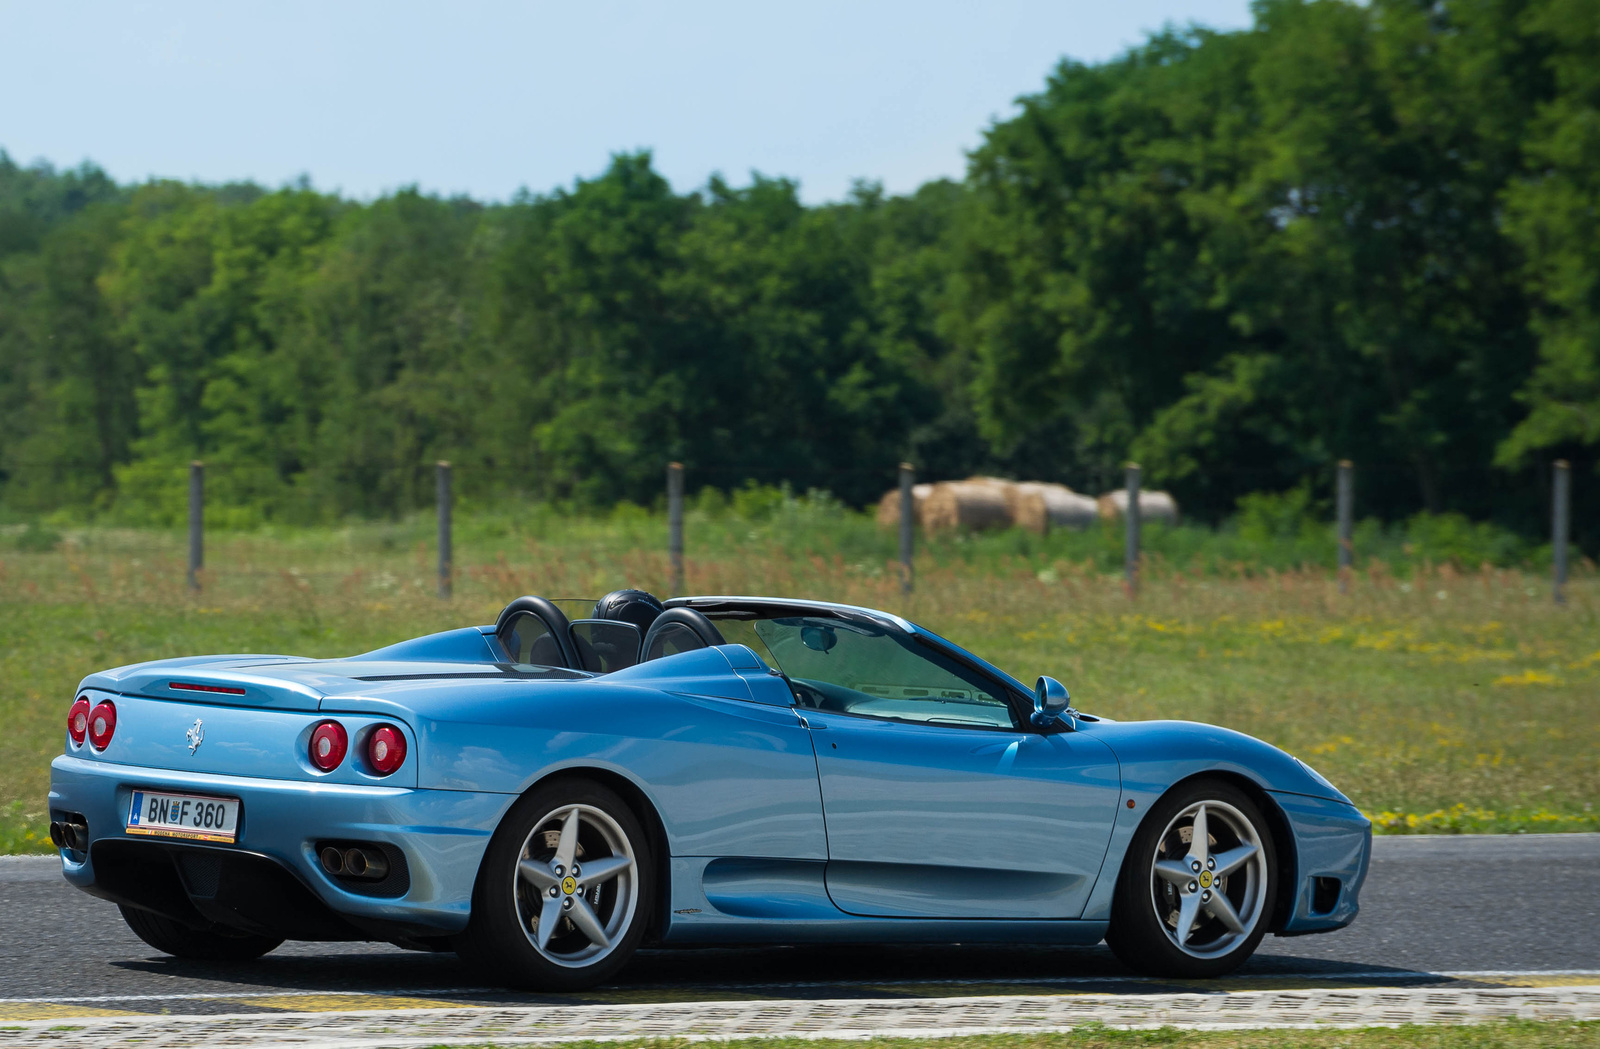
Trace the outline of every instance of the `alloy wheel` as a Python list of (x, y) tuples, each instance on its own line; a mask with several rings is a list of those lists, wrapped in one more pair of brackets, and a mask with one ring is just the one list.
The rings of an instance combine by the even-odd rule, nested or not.
[(535, 822), (520, 851), (512, 887), (517, 913), (523, 933), (542, 957), (557, 965), (574, 968), (591, 966), (612, 953), (622, 940), (638, 906), (640, 881), (633, 847), (618, 822), (601, 809), (584, 803), (560, 806)]
[(1151, 902), (1159, 925), (1177, 948), (1193, 958), (1208, 959), (1225, 955), (1250, 936), (1265, 915), (1267, 864), (1259, 830), (1238, 808), (1218, 800), (1202, 800), (1183, 808), (1168, 824), (1158, 840), (1150, 869)]

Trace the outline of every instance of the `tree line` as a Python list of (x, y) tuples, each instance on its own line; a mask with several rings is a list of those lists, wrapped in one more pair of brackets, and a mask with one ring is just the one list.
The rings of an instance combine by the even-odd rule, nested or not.
[(1595, 0), (1260, 0), (1249, 30), (1170, 29), (1104, 64), (1064, 61), (973, 151), (966, 176), (895, 197), (863, 182), (843, 201), (807, 207), (792, 180), (758, 176), (677, 193), (644, 153), (616, 155), (600, 176), (496, 205), (405, 190), (365, 204), (297, 186), (118, 184), (91, 165), (61, 171), (0, 156), (0, 504), (13, 514), (61, 510), (161, 521), (178, 512), (186, 463), (206, 460), (210, 500), (255, 521), (401, 513), (431, 498), (431, 461), (449, 458), (469, 499), (519, 495), (601, 504), (656, 499), (667, 460), (683, 461), (694, 484), (778, 483), (827, 489), (858, 505), (882, 493), (903, 458), (931, 478), (984, 472), (1062, 481), (1093, 493), (1114, 486), (1129, 457), (1202, 521), (1228, 516), (1244, 494), (1302, 487), (1326, 499), (1337, 459), (1357, 461), (1362, 511), (1385, 517), (1452, 510), (1533, 532), (1544, 526), (1550, 459), (1574, 460), (1580, 533), (1592, 545), (1600, 419), (1600, 3)]

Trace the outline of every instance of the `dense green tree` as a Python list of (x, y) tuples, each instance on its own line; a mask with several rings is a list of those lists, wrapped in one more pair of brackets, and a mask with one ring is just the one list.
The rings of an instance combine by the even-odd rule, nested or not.
[(1500, 449), (1502, 464), (1519, 465), (1541, 450), (1572, 453), (1594, 463), (1600, 443), (1600, 5), (1584, 0), (1547, 0), (1526, 12), (1521, 28), (1550, 51), (1547, 66), (1556, 88), (1537, 108), (1525, 145), (1526, 168), (1506, 189), (1509, 232), (1525, 252), (1527, 285), (1539, 304), (1532, 324), (1540, 339), (1539, 363), (1521, 396), (1529, 411)]
[(1066, 63), (1017, 118), (995, 127), (974, 160), (974, 198), (960, 258), (959, 335), (978, 359), (977, 397), (987, 436), (1005, 443), (1047, 426), (1076, 454), (1062, 466), (1105, 482), (1115, 460), (1132, 451), (1194, 508), (1215, 516), (1251, 489), (1290, 487), (1309, 472), (1328, 477), (1334, 459), (1351, 456), (1369, 467), (1366, 496), (1389, 514), (1412, 508), (1491, 511), (1506, 484), (1483, 469), (1517, 414), (1510, 393), (1527, 370), (1533, 345), (1511, 245), (1498, 230), (1498, 192), (1519, 162), (1515, 129), (1528, 117), (1539, 82), (1537, 49), (1514, 46), (1519, 4), (1302, 3), (1275, 0), (1256, 5), (1256, 28), (1239, 34), (1168, 33), (1115, 63), (1093, 68)]
[(215, 521), (399, 513), (429, 501), (433, 460), (452, 459), (467, 498), (531, 494), (600, 504), (658, 499), (665, 462), (684, 461), (696, 484), (823, 486), (860, 505), (887, 488), (901, 458), (935, 478), (988, 471), (1062, 480), (1093, 493), (1114, 486), (1132, 455), (1196, 517), (1220, 519), (1250, 491), (1327, 490), (1337, 458), (1358, 461), (1362, 510), (1393, 518), (1446, 509), (1542, 531), (1549, 457), (1593, 463), (1600, 436), (1600, 8), (1591, 0), (1258, 0), (1248, 31), (1168, 30), (1107, 63), (1062, 63), (1013, 115), (988, 127), (964, 178), (893, 197), (864, 182), (842, 201), (806, 207), (793, 181), (762, 176), (676, 192), (644, 153), (617, 155), (599, 176), (492, 206), (405, 190), (363, 205), (294, 186), (115, 185), (95, 168), (20, 167), (0, 152), (0, 503), (15, 511), (106, 511), (130, 519), (175, 520), (190, 459), (206, 460)]
[(133, 391), (138, 372), (97, 284), (117, 243), (122, 212), (112, 204), (94, 204), (56, 226), (37, 253), (0, 262), (0, 465), (7, 478), (5, 497), (10, 504), (36, 510), (66, 505), (93, 505), (111, 492), (114, 466), (128, 459), (137, 422)]

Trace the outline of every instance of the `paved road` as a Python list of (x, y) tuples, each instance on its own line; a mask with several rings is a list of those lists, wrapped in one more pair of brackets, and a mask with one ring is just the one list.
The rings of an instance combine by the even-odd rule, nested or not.
[[(72, 889), (60, 879), (53, 859), (0, 860), (0, 1019), (30, 998), (36, 1010), (52, 999), (79, 1013), (93, 1004), (177, 1013), (235, 1011), (252, 1001), (277, 1009), (333, 992), (411, 996), (452, 1002), (660, 1001), (721, 996), (836, 998), (855, 995), (976, 993), (1080, 984), (1150, 993), (1172, 989), (1171, 983), (1134, 980), (1104, 948), (791, 948), (642, 953), (611, 989), (566, 999), (497, 993), (481, 987), (448, 955), (425, 955), (380, 945), (288, 944), (256, 963), (225, 966), (186, 962), (160, 955), (130, 934), (113, 906)], [(1299, 980), (1405, 984), (1428, 972), (1588, 970), (1565, 981), (1600, 982), (1600, 834), (1379, 838), (1357, 924), (1335, 934), (1285, 939), (1270, 937), (1231, 987)]]

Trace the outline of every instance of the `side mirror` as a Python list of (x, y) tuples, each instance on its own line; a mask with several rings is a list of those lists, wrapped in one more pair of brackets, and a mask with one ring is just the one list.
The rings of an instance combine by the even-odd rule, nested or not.
[(1033, 724), (1039, 727), (1046, 727), (1070, 712), (1070, 696), (1065, 686), (1056, 679), (1046, 676), (1041, 676), (1036, 684), (1034, 709), (1032, 720)]

